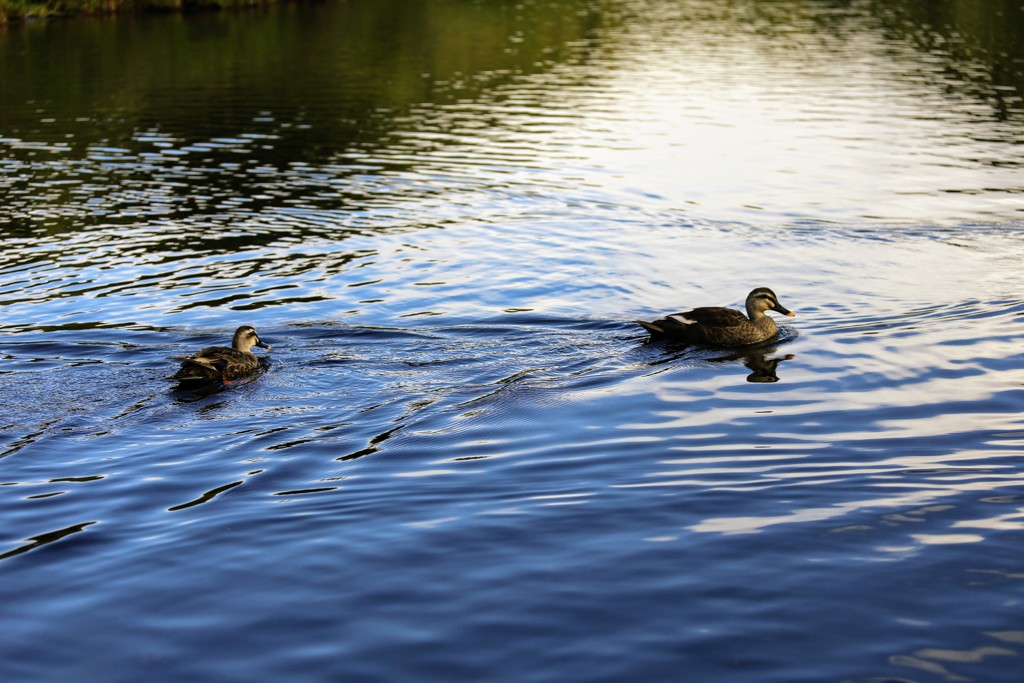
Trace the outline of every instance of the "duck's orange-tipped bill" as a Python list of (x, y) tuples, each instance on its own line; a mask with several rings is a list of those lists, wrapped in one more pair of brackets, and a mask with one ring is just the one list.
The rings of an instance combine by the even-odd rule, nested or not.
[(774, 306), (770, 309), (775, 311), (788, 317), (794, 317), (795, 314), (780, 304), (776, 302)]

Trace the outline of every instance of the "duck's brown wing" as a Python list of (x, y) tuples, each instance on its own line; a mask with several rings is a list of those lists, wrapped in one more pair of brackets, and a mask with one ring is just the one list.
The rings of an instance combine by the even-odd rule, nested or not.
[(635, 321), (653, 335), (662, 335), (692, 340), (694, 342), (704, 341), (708, 329), (726, 329), (741, 325), (748, 320), (743, 314), (738, 311), (722, 307), (703, 307), (673, 314), (652, 322)]
[(702, 307), (675, 314), (668, 318), (678, 320), (681, 324), (694, 324), (711, 328), (727, 328), (743, 325), (749, 321), (747, 317), (739, 311), (723, 307)]
[(232, 348), (216, 346), (205, 348), (191, 356), (183, 357), (172, 357), (172, 359), (181, 361), (182, 366), (173, 377), (179, 379), (219, 379), (229, 365), (230, 360), (237, 356), (242, 356), (239, 352)]

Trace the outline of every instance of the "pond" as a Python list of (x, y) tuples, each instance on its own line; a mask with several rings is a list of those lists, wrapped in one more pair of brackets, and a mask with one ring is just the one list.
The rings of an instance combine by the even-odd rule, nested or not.
[[(428, 2), (350, 0), (221, 13), (53, 20), (0, 29), (0, 598), (5, 610), (0, 679), (14, 681), (412, 681), (1019, 682), (1024, 654), (1024, 294), (1024, 10), (1015, 2), (744, 0), (439, 0)], [(635, 322), (702, 305), (741, 307), (749, 290), (768, 285), (793, 312), (770, 345), (730, 350), (652, 342)], [(269, 345), (264, 373), (212, 392), (181, 392), (168, 379), (181, 355), (228, 340), (237, 326), (251, 323)]]

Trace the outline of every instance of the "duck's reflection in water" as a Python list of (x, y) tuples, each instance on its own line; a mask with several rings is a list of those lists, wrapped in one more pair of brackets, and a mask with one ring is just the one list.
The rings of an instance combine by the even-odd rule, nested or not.
[(721, 362), (742, 361), (745, 366), (752, 371), (746, 378), (747, 382), (758, 383), (772, 383), (780, 381), (777, 370), (780, 363), (794, 358), (794, 354), (788, 354), (771, 358), (769, 354), (774, 353), (774, 349), (767, 350), (748, 350), (710, 359), (711, 362)]
[(781, 363), (795, 358), (795, 354), (776, 355), (777, 349), (775, 345), (761, 345), (728, 351), (698, 348), (683, 344), (674, 344), (662, 341), (648, 341), (646, 345), (663, 347), (665, 353), (649, 363), (653, 366), (667, 366), (682, 360), (699, 360), (712, 363), (731, 363), (739, 361), (752, 371), (746, 378), (749, 383), (773, 383), (779, 381), (778, 368)]

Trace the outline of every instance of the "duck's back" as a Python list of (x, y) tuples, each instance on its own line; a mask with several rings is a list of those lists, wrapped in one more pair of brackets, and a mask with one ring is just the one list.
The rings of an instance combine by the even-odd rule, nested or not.
[(678, 319), (689, 322), (685, 324), (696, 325), (704, 328), (717, 327), (728, 329), (742, 326), (750, 321), (744, 314), (737, 310), (723, 307), (701, 307), (679, 313), (667, 317), (671, 319)]
[(712, 327), (733, 328), (747, 321), (745, 317), (737, 311), (722, 307), (701, 307), (695, 309), (673, 314), (661, 319), (648, 323), (637, 321), (653, 334), (662, 335), (697, 342), (706, 342), (705, 332)]
[(770, 317), (763, 316), (756, 321), (752, 321), (739, 311), (723, 307), (700, 307), (688, 311), (677, 313), (651, 323), (640, 323), (652, 333), (692, 343), (720, 346), (737, 346), (761, 342), (775, 334), (778, 329)]
[(242, 352), (229, 347), (214, 346), (205, 348), (192, 356), (175, 358), (182, 361), (182, 366), (172, 377), (179, 380), (230, 380), (245, 376), (257, 370), (259, 366), (258, 360), (254, 354)]

